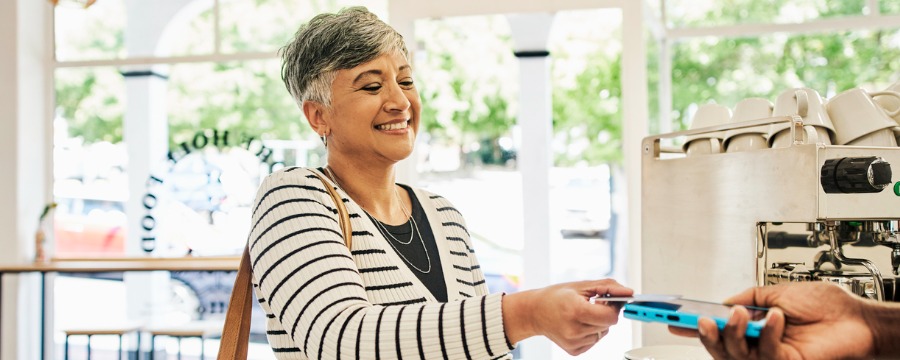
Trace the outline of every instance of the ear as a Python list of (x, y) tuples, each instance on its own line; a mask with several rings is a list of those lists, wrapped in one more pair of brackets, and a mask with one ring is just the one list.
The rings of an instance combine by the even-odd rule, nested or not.
[(303, 102), (302, 106), (302, 110), (311, 128), (320, 136), (327, 135), (330, 131), (330, 129), (325, 118), (327, 113), (326, 107), (322, 104), (315, 101), (308, 100)]

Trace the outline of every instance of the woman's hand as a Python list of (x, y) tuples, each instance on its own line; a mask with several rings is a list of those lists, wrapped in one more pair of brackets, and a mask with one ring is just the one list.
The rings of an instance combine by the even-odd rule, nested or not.
[(559, 284), (540, 289), (521, 292), (504, 296), (503, 304), (503, 317), (507, 336), (512, 343), (516, 343), (529, 337), (537, 335), (545, 336), (572, 355), (578, 355), (588, 350), (608, 332), (609, 327), (617, 323), (622, 303), (592, 303), (590, 299), (595, 296), (602, 296), (608, 294), (614, 296), (631, 296), (634, 291), (619, 284), (613, 280), (584, 281)]
[(863, 300), (834, 285), (817, 283), (798, 283), (752, 288), (726, 301), (726, 303), (770, 307), (765, 325), (756, 344), (748, 342), (744, 335), (749, 317), (747, 310), (740, 306), (736, 306), (725, 328), (720, 332), (712, 319), (702, 318), (698, 323), (698, 331), (669, 327), (673, 334), (685, 336), (697, 336), (715, 359), (811, 359), (834, 358), (864, 358), (873, 356), (873, 334), (864, 317), (863, 311), (864, 305)]

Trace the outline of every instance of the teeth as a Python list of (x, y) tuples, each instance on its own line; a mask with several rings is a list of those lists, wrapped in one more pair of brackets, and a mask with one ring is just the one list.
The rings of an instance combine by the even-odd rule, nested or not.
[(380, 125), (376, 126), (377, 129), (382, 130), (395, 130), (404, 129), (408, 127), (408, 121), (397, 123)]

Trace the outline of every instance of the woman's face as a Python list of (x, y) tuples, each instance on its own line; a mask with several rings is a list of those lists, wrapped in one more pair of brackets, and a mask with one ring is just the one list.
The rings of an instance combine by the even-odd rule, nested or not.
[(383, 161), (388, 164), (393, 164), (407, 157), (411, 154), (419, 125), (420, 115), (420, 100), (412, 78), (412, 69), (403, 55), (396, 53), (382, 55), (368, 62), (351, 69), (339, 70), (332, 85), (332, 106), (325, 114), (326, 121), (331, 128), (331, 135), (328, 140), (328, 150), (370, 161)]

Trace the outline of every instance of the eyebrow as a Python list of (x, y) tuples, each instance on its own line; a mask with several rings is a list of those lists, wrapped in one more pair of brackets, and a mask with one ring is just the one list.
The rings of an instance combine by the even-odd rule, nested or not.
[[(355, 83), (362, 79), (364, 77), (368, 75), (375, 75), (379, 76), (383, 74), (384, 73), (380, 70), (376, 69), (372, 69), (361, 73), (353, 80), (353, 83)], [(407, 64), (400, 67), (397, 69), (400, 71), (411, 69), (411, 66)]]

